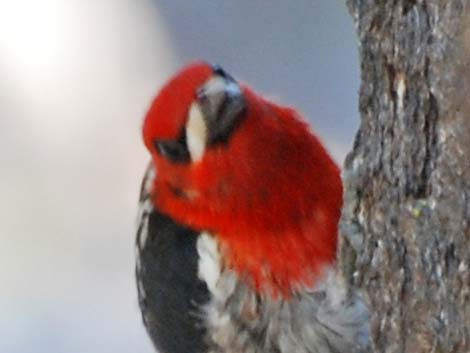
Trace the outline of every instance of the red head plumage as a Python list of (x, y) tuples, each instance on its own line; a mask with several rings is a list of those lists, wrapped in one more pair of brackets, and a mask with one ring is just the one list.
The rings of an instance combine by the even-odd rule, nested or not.
[[(145, 144), (152, 154), (157, 171), (154, 188), (154, 201), (157, 207), (177, 220), (194, 228), (212, 232), (219, 239), (227, 266), (231, 266), (260, 290), (266, 289), (284, 294), (298, 286), (312, 285), (325, 267), (334, 262), (337, 239), (337, 228), (342, 200), (342, 187), (339, 169), (318, 139), (293, 109), (280, 106), (259, 96), (246, 86), (237, 84), (222, 70), (203, 63), (196, 63), (178, 73), (161, 91), (154, 101), (147, 115), (143, 129)], [(208, 84), (216, 75), (220, 78), (227, 86), (222, 109), (199, 109), (208, 130), (217, 129), (216, 123), (224, 126), (223, 132), (211, 139), (211, 130), (204, 135), (206, 144), (202, 156), (196, 160), (182, 158), (170, 160), (159, 142), (178, 141), (184, 144), (189, 139), (187, 126), (193, 103), (199, 107), (217, 100), (207, 96), (215, 91)], [(230, 124), (224, 122), (225, 117), (206, 118), (211, 113), (231, 116)], [(239, 99), (232, 106), (225, 101), (234, 99)], [(243, 105), (243, 109), (231, 108)], [(176, 148), (171, 144), (170, 152)]]
[(188, 66), (182, 70), (169, 81), (161, 90), (158, 96), (153, 102), (147, 115), (143, 130), (144, 141), (147, 148), (151, 150), (155, 138), (176, 138), (178, 133), (185, 126), (189, 106), (196, 97), (196, 90), (206, 82), (212, 74), (213, 70), (211, 66), (203, 62), (199, 62)]

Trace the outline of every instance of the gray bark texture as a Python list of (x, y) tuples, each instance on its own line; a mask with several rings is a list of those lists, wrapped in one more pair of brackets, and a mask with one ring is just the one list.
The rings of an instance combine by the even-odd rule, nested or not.
[(344, 170), (345, 202), (341, 223), (340, 261), (342, 272), (350, 283), (362, 290), (370, 311), (371, 351), (393, 353), (470, 353), (470, 0), (347, 0), (359, 37), (362, 82), (359, 103), (361, 123), (352, 152), (347, 157)]

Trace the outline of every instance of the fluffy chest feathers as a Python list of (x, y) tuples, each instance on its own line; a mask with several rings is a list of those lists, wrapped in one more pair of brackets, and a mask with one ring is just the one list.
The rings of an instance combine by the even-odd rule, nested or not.
[(198, 237), (197, 248), (199, 259), (198, 277), (207, 284), (211, 298), (204, 308), (206, 324), (208, 328), (207, 337), (211, 343), (209, 352), (240, 353), (256, 353), (273, 352), (288, 353), (319, 352), (323, 353), (342, 352), (362, 352), (367, 341), (367, 311), (360, 299), (346, 292), (333, 270), (328, 271), (314, 288), (305, 288), (292, 295), (289, 299), (275, 298), (268, 295), (260, 295), (234, 272), (224, 267), (216, 240), (209, 233), (203, 233)]

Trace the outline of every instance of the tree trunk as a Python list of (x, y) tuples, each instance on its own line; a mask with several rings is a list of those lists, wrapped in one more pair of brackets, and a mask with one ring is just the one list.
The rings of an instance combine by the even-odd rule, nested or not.
[(371, 344), (373, 352), (440, 353), (470, 353), (470, 0), (347, 0), (358, 31), (362, 72), (359, 107), (361, 114), (361, 125), (352, 151), (346, 159), (344, 172), (345, 202), (341, 224), (342, 240), (340, 254), (342, 271), (349, 281), (363, 291), (370, 310)]

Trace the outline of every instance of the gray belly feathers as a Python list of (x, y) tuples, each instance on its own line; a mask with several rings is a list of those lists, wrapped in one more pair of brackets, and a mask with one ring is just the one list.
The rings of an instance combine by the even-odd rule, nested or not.
[(235, 273), (220, 266), (220, 257), (218, 253), (215, 239), (204, 232), (198, 239), (198, 253), (205, 258), (204, 269), (212, 268), (206, 274), (199, 272), (199, 276), (206, 282), (211, 294), (211, 299), (204, 307), (207, 330), (207, 338), (210, 343), (210, 353), (266, 353), (270, 352), (283, 353), (357, 353), (364, 352), (368, 341), (368, 316), (366, 307), (359, 297), (347, 292), (333, 270), (328, 271), (321, 283), (311, 290), (307, 288), (294, 294), (287, 300), (261, 296), (239, 279)]

